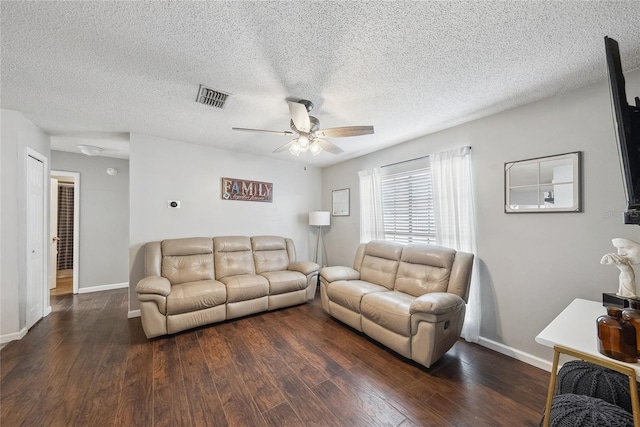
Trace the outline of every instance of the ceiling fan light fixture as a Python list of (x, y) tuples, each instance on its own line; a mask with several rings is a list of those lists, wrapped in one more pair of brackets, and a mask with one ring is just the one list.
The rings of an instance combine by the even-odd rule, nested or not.
[(289, 152), (295, 156), (299, 156), (302, 151), (302, 150), (298, 142), (296, 142), (289, 148)]
[(309, 146), (309, 138), (305, 135), (300, 135), (298, 138), (297, 142), (299, 145), (302, 152), (306, 152), (308, 150)]
[(314, 156), (318, 155), (322, 151), (322, 147), (320, 145), (317, 141), (315, 141), (309, 146), (309, 150)]

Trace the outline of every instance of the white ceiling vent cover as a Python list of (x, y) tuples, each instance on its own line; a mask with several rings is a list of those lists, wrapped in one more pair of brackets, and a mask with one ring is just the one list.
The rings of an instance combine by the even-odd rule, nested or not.
[(230, 94), (215, 90), (216, 89), (209, 88), (203, 85), (200, 85), (198, 96), (196, 102), (206, 105), (218, 108), (223, 108)]

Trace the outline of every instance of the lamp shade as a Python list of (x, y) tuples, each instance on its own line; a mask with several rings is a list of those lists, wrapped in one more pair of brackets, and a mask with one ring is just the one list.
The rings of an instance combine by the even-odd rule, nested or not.
[(330, 225), (330, 211), (315, 211), (309, 213), (309, 225), (314, 226), (326, 226)]

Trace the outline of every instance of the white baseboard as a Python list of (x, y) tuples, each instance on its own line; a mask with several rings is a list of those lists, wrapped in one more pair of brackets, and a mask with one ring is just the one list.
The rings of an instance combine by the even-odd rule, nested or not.
[(486, 338), (480, 337), (478, 343), (478, 344), (495, 351), (523, 362), (547, 371), (547, 372), (551, 372), (552, 366), (552, 362), (516, 349)]
[(140, 317), (140, 311), (139, 309), (137, 310), (132, 310), (128, 312), (128, 318), (133, 318)]
[(15, 340), (19, 340), (23, 338), (27, 333), (27, 329), (23, 327), (19, 332), (0, 335), (0, 343), (4, 344)]
[(78, 292), (79, 294), (95, 292), (111, 290), (125, 288), (127, 288), (129, 285), (128, 281), (123, 283), (111, 284), (91, 287), (87, 287), (79, 288)]
[[(28, 331), (26, 328), (23, 328), (18, 332), (0, 335), (0, 344), (2, 344), (21, 339), (26, 335)], [(44, 309), (43, 318), (52, 313), (52, 308), (53, 307), (49, 306)]]

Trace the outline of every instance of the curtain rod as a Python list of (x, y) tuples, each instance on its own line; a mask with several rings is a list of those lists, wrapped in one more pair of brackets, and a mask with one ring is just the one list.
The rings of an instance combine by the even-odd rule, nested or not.
[(424, 155), (426, 156), (423, 156), (415, 158), (397, 162), (381, 166), (380, 168), (383, 168), (401, 164), (413, 161), (424, 159), (429, 157), (429, 155)]
[[(426, 158), (430, 157), (430, 155), (427, 155), (419, 157), (412, 159), (410, 159), (393, 163), (381, 166), (379, 167), (382, 168), (388, 167), (392, 166), (409, 162)], [(471, 150), (471, 146), (466, 146), (464, 147), (468, 147), (469, 151)]]

